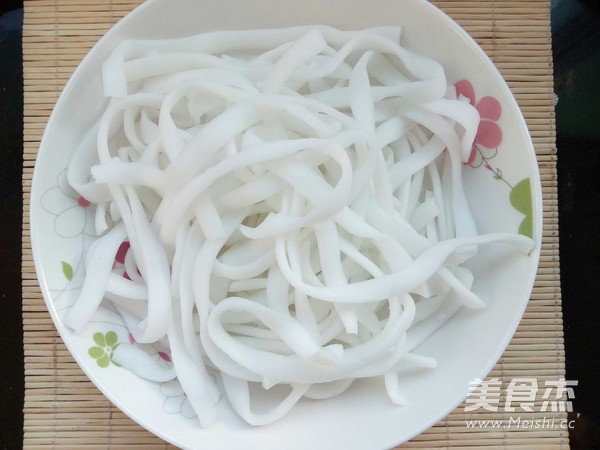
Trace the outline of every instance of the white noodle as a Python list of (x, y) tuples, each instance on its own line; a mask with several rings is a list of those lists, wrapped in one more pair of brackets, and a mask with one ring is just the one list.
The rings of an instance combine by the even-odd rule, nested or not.
[[(433, 369), (436, 361), (411, 353), (461, 307), (482, 308), (485, 302), (472, 292), (473, 274), (463, 265), (484, 243), (505, 242), (526, 253), (534, 243), (528, 238), (511, 234), (479, 235), (464, 194), (461, 171), (477, 131), (480, 116), (473, 106), (457, 98), (439, 63), (401, 47), (398, 27), (346, 32), (323, 26), (265, 30), (216, 32), (168, 41), (122, 41), (102, 66), (107, 109), (74, 154), (68, 170), (68, 181), (80, 194), (97, 205), (96, 231), (102, 235), (90, 248), (85, 260), (87, 273), (81, 295), (66, 317), (66, 325), (81, 331), (103, 298), (113, 303), (137, 342), (168, 344), (174, 367), (164, 370), (137, 345), (121, 344), (114, 353), (114, 360), (137, 375), (158, 382), (178, 378), (203, 427), (216, 422), (220, 385), (232, 408), (251, 425), (264, 425), (279, 419), (301, 398), (324, 399), (343, 393), (357, 377), (381, 377), (393, 403), (404, 404), (402, 372)], [(288, 386), (275, 407), (265, 412), (254, 411), (252, 397), (278, 385)], [(122, 268), (111, 270), (118, 248), (125, 240), (131, 244)]]

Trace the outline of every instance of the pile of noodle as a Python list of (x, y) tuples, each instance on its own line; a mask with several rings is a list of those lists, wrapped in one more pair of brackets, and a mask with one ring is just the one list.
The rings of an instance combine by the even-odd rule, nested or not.
[[(526, 253), (534, 244), (524, 236), (505, 234), (479, 235), (463, 191), (462, 173), (479, 125), (479, 113), (449, 86), (441, 64), (401, 47), (399, 28), (383, 28), (349, 32), (321, 26), (271, 30), (215, 32), (179, 39), (156, 41), (122, 41), (103, 65), (104, 90), (109, 106), (73, 156), (68, 172), (69, 183), (96, 207), (95, 225), (98, 236), (85, 255), (86, 276), (81, 293), (65, 320), (76, 331), (82, 330), (103, 300), (113, 305), (138, 343), (156, 343), (170, 350), (173, 367), (163, 368), (136, 345), (120, 344), (112, 359), (142, 377), (159, 382), (177, 378), (203, 426), (214, 424), (220, 395), (224, 394), (235, 411), (250, 424), (263, 425), (281, 418), (300, 398), (323, 399), (343, 393), (357, 378), (381, 377), (392, 401), (402, 404), (401, 373), (435, 367), (436, 361), (412, 352), (461, 307), (480, 308), (485, 304), (471, 291), (473, 276), (464, 264), (485, 243), (504, 242)], [(249, 391), (253, 384), (267, 391), (277, 384), (289, 387), (273, 410), (254, 412)], [(126, 240), (131, 245), (124, 262), (127, 277), (113, 267), (116, 254)]]

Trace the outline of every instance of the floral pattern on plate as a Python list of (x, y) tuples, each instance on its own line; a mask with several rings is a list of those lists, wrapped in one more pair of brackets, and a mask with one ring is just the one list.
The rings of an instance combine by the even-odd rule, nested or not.
[(455, 86), (457, 95), (464, 97), (477, 109), (480, 115), (480, 122), (469, 158), (465, 164), (474, 169), (483, 167), (493, 174), (493, 179), (501, 181), (509, 187), (509, 200), (511, 205), (524, 216), (518, 228), (518, 233), (533, 238), (533, 209), (531, 195), (530, 177), (521, 180), (514, 185), (506, 179), (500, 167), (493, 167), (493, 160), (497, 155), (503, 139), (502, 130), (498, 122), (502, 114), (502, 105), (494, 96), (485, 96), (477, 100), (475, 89), (470, 81), (464, 79), (457, 82)]

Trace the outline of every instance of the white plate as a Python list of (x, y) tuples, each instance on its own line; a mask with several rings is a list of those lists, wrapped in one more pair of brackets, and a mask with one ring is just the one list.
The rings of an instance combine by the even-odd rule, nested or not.
[[(416, 436), (451, 412), (467, 396), (469, 381), (486, 376), (501, 355), (512, 336), (525, 309), (536, 274), (542, 230), (541, 186), (534, 152), (524, 121), (505, 82), (480, 47), (455, 23), (425, 0), (381, 0), (375, 3), (364, 0), (300, 0), (293, 2), (270, 0), (149, 0), (110, 30), (83, 61), (61, 95), (44, 134), (34, 175), (31, 202), (32, 247), (42, 292), (60, 334), (80, 366), (107, 397), (134, 420), (161, 437), (181, 447), (211, 449), (373, 449), (390, 447)], [(100, 356), (109, 352), (112, 344), (130, 339), (119, 318), (107, 309), (100, 311), (82, 334), (76, 335), (62, 325), (61, 317), (76, 296), (83, 278), (82, 254), (92, 239), (86, 232), (91, 223), (90, 209), (66, 185), (63, 174), (73, 150), (105, 105), (101, 93), (100, 65), (117, 42), (125, 38), (167, 38), (199, 33), (210, 30), (276, 27), (319, 23), (351, 30), (378, 25), (402, 25), (404, 46), (426, 53), (444, 64), (450, 81), (469, 80), (478, 101), (486, 96), (495, 98), (501, 107), (501, 118), (484, 119), (491, 135), (481, 136), (470, 167), (465, 167), (466, 191), (482, 232), (526, 230), (527, 226), (538, 245), (531, 256), (516, 256), (499, 246), (483, 247), (475, 262), (476, 290), (490, 306), (485, 311), (461, 312), (420, 348), (418, 353), (438, 358), (439, 368), (403, 379), (409, 402), (405, 407), (394, 406), (388, 399), (381, 382), (360, 382), (341, 397), (325, 401), (301, 401), (285, 419), (267, 427), (252, 428), (236, 417), (223, 404), (221, 421), (211, 429), (200, 429), (177, 383), (157, 384), (142, 381)], [(502, 131), (501, 142), (493, 142), (498, 129)], [(154, 352), (157, 360), (168, 356)]]

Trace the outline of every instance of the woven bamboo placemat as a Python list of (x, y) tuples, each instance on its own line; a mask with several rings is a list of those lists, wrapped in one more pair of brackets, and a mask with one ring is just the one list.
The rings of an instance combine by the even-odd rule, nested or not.
[[(42, 133), (54, 103), (73, 70), (95, 42), (116, 22), (142, 1), (135, 0), (26, 0), (23, 39), (25, 101), (24, 138), (23, 305), (26, 388), (25, 401), (24, 447), (28, 449), (62, 448), (131, 448), (156, 449), (173, 448), (137, 425), (111, 404), (91, 383), (73, 360), (57, 333), (44, 304), (35, 275), (29, 237), (29, 196), (34, 163)], [(544, 205), (544, 220), (542, 254), (536, 282), (527, 311), (511, 343), (488, 378), (499, 378), (505, 388), (513, 377), (535, 377), (541, 385), (547, 380), (556, 380), (564, 376), (564, 358), (558, 252), (558, 224), (555, 139), (550, 21), (550, 0), (509, 1), (441, 0), (433, 2), (461, 24), (479, 43), (500, 69), (520, 104), (533, 138), (542, 177)], [(558, 449), (568, 448), (568, 431), (560, 427), (494, 429), (467, 426), (466, 420), (501, 420), (503, 425), (509, 425), (510, 415), (501, 408), (496, 412), (479, 411), (467, 413), (462, 405), (445, 419), (407, 444), (402, 448), (481, 448)], [(540, 417), (544, 389), (539, 389), (532, 413), (518, 412), (522, 420)], [(567, 416), (564, 412), (547, 413), (543, 416), (557, 424)], [(504, 404), (506, 392), (503, 388), (500, 405)]]

